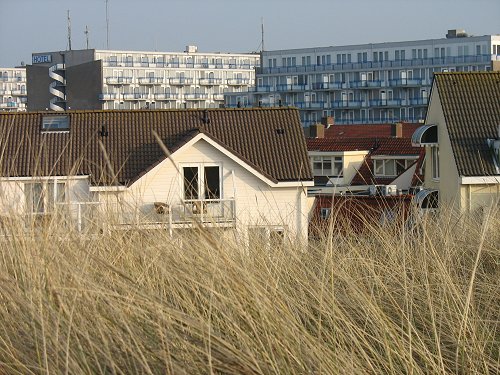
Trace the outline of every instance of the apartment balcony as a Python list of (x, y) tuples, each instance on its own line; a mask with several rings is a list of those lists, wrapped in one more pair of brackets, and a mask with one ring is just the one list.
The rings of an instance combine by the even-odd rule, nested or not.
[(302, 109), (318, 110), (322, 109), (327, 108), (327, 103), (322, 101), (319, 101), (315, 102), (296, 102), (295, 105), (297, 108)]
[(276, 86), (276, 91), (283, 92), (294, 91), (292, 92), (304, 91), (309, 90), (309, 85), (303, 84), (281, 84)]
[(139, 77), (138, 80), (139, 84), (144, 85), (159, 85), (163, 84), (164, 80), (164, 78), (162, 77)]
[(10, 95), (10, 92), (12, 91), (8, 90), (0, 89), (0, 95)]
[(202, 93), (188, 93), (183, 95), (185, 100), (196, 101), (208, 100), (208, 94)]
[(179, 99), (179, 95), (175, 93), (155, 93), (154, 96), (155, 100), (161, 100), (174, 101), (178, 99)]
[(222, 94), (213, 94), (213, 100), (216, 101), (224, 101), (224, 95)]
[(342, 88), (342, 83), (340, 82), (317, 82), (312, 84), (312, 88), (315, 90), (337, 90)]
[(4, 103), (0, 103), (0, 108), (13, 109), (17, 108), (19, 107), (19, 103), (15, 102), (8, 102)]
[(236, 86), (249, 85), (250, 83), (250, 79), (246, 78), (232, 78), (226, 80), (226, 84), (229, 86)]
[(99, 96), (99, 100), (107, 101), (112, 100), (117, 100), (118, 98), (118, 94), (116, 93), (101, 93)]
[(406, 101), (402, 99), (376, 99), (374, 100), (370, 100), (370, 103), (369, 101), (371, 107), (399, 107), (406, 104)]
[(377, 88), (382, 87), (382, 81), (378, 80), (363, 80), (359, 81), (354, 81), (350, 82), (350, 87), (353, 88), (369, 88), (367, 89), (373, 88)]
[(11, 93), (12, 96), (25, 96), (27, 95), (27, 91), (25, 90), (12, 90)]
[(256, 92), (270, 92), (274, 91), (271, 86), (256, 86), (255, 89)]
[(411, 98), (410, 101), (410, 105), (415, 106), (427, 106), (428, 102), (428, 98), (426, 97), (420, 97), (418, 98)]
[(336, 100), (331, 102), (331, 107), (336, 108), (346, 108), (344, 109), (351, 108), (361, 108), (363, 105), (363, 101), (359, 100), (349, 100), (351, 101), (344, 100), (346, 101), (339, 100), (341, 101)]
[(170, 78), (169, 80), (169, 84), (172, 85), (180, 86), (191, 85), (193, 84), (193, 78), (183, 77), (178, 77), (174, 78)]
[(124, 93), (123, 95), (122, 93), (123, 100), (130, 101), (144, 100), (151, 99), (151, 98), (148, 94), (144, 93)]
[(106, 83), (110, 85), (128, 85), (132, 83), (132, 77), (107, 77), (106, 79)]
[(199, 80), (199, 84), (204, 86), (208, 86), (221, 85), (222, 83), (222, 79), (218, 78), (200, 78)]
[(389, 80), (389, 85), (393, 87), (417, 87), (422, 86), (423, 82), (423, 80), (419, 78), (409, 79), (402, 78), (400, 79), (395, 79)]

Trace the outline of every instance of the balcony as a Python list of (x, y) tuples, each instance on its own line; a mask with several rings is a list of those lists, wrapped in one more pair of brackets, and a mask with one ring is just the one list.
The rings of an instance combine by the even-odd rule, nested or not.
[(0, 103), (0, 108), (14, 109), (19, 107), (19, 104), (16, 102), (7, 102), (5, 103)]
[(179, 95), (175, 93), (157, 93), (153, 95), (156, 100), (170, 100), (174, 101), (178, 99), (179, 97)]
[(11, 93), (12, 96), (25, 96), (27, 95), (27, 91), (25, 90), (12, 90)]
[(271, 92), (274, 90), (271, 90), (271, 86), (257, 86), (255, 88), (257, 93), (258, 92)]
[(295, 105), (297, 108), (302, 109), (308, 109), (317, 110), (322, 109), (327, 107), (327, 103), (325, 102), (320, 101), (318, 102), (296, 102)]
[(246, 78), (232, 78), (226, 80), (226, 84), (229, 86), (234, 86), (249, 85), (250, 83), (250, 79)]
[(235, 207), (235, 199), (227, 199), (215, 200), (186, 200), (174, 203), (160, 202), (155, 202), (147, 203), (138, 207), (126, 204), (111, 204), (103, 205), (102, 210), (105, 214), (107, 222), (119, 227), (137, 226), (148, 227), (182, 228), (191, 227), (195, 222), (207, 227), (234, 227), (236, 222)]
[(315, 90), (337, 90), (342, 88), (342, 83), (340, 82), (318, 82), (312, 84), (312, 88)]
[(399, 79), (395, 79), (389, 80), (389, 85), (395, 87), (418, 87), (422, 85), (422, 79), (418, 78), (410, 79), (405, 78), (401, 78)]
[(138, 80), (140, 85), (160, 85), (164, 82), (164, 78), (162, 77), (139, 77)]
[(331, 102), (331, 106), (334, 108), (361, 108), (363, 105), (363, 101), (359, 100), (349, 100), (351, 101), (343, 100), (337, 100)]
[(353, 88), (375, 88), (382, 87), (382, 81), (378, 80), (362, 80), (360, 81), (354, 81), (350, 82), (350, 87)]
[(291, 91), (304, 91), (309, 90), (309, 85), (303, 84), (281, 84), (276, 86), (276, 91), (282, 91), (280, 92)]
[(213, 94), (213, 100), (216, 101), (224, 101), (224, 95), (222, 94)]
[(204, 86), (208, 86), (221, 85), (222, 83), (222, 79), (218, 78), (200, 78), (199, 80), (199, 84)]
[(187, 100), (197, 101), (206, 100), (208, 99), (208, 94), (202, 93), (186, 93), (188, 94), (184, 94), (184, 99)]
[(169, 80), (169, 84), (172, 85), (180, 86), (191, 85), (193, 84), (193, 80), (192, 78), (184, 77), (177, 77), (175, 78), (170, 78)]
[(145, 93), (124, 93), (123, 95), (122, 93), (123, 99), (128, 101), (133, 100), (137, 101), (138, 100), (143, 100), (150, 99), (149, 95)]
[(132, 83), (132, 77), (107, 77), (106, 79), (106, 83), (110, 85), (128, 85)]
[(410, 101), (410, 105), (417, 106), (426, 106), (428, 103), (428, 98), (426, 97), (420, 97), (418, 98), (411, 98)]
[(99, 100), (107, 101), (108, 100), (117, 100), (118, 98), (118, 94), (116, 93), (101, 93), (99, 96)]

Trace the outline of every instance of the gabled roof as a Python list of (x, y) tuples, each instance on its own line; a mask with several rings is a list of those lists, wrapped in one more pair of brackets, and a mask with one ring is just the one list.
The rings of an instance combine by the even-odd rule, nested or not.
[(368, 151), (375, 146), (375, 138), (359, 138), (355, 139), (345, 138), (306, 138), (308, 152), (309, 151), (334, 152), (357, 151)]
[[(172, 154), (196, 135), (202, 133), (273, 181), (277, 182), (313, 180), (305, 142), (297, 109), (286, 108), (258, 109), (158, 110), (120, 111), (67, 111), (62, 114), (69, 116), (70, 130), (66, 132), (45, 132), (41, 130), (42, 118), (47, 115), (59, 115), (52, 112), (10, 113), (0, 114), (0, 174), (7, 177), (42, 176), (90, 175), (92, 185), (120, 184), (128, 186), (153, 167), (166, 158), (153, 133), (157, 133)], [(108, 167), (108, 161), (98, 141), (102, 142), (114, 174), (114, 178)], [(107, 136), (100, 135), (103, 129), (107, 131)]]
[(435, 73), (433, 89), (438, 91), (453, 152), (459, 175), (464, 176), (488, 176), (495, 175), (496, 171), (491, 154), (487, 144), (487, 138), (496, 138), (500, 121), (500, 72), (472, 72), (468, 73)]

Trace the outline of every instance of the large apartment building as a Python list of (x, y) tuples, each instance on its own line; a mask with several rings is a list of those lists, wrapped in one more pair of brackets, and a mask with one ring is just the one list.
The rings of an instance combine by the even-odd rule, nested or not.
[(268, 51), (262, 52), (261, 67), (257, 69), (255, 86), (246, 93), (225, 93), (225, 106), (294, 106), (299, 108), (302, 124), (307, 126), (317, 123), (322, 117), (333, 116), (336, 123), (381, 123), (402, 121), (415, 122), (424, 120), (434, 72), (459, 71), (489, 71), (495, 65), (500, 64), (500, 35), (469, 36), (462, 30), (449, 30), (446, 38), (410, 41)]
[(224, 105), (223, 90), (238, 92), (253, 84), (255, 75), (255, 67), (259, 65), (260, 54), (208, 53), (198, 52), (196, 46), (187, 46), (185, 52), (152, 52), (130, 51), (98, 50), (94, 49), (39, 53), (32, 54), (32, 64), (27, 66), (28, 84), (28, 110), (34, 110), (103, 109), (216, 108)]
[(26, 111), (27, 96), (26, 81), (26, 71), (25, 67), (18, 67), (14, 68), (0, 68), (0, 111)]

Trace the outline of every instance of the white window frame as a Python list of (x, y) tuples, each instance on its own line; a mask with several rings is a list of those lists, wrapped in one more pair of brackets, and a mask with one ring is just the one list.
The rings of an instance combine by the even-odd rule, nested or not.
[[(66, 179), (44, 179), (46, 180), (29, 181), (24, 183), (24, 194), (25, 212), (32, 214), (44, 214), (53, 212), (58, 204), (64, 203), (68, 203), (68, 185)], [(37, 185), (41, 187), (40, 194), (40, 199), (38, 203), (35, 203), (33, 199), (33, 186)], [(63, 190), (61, 195), (60, 189), (61, 184)]]
[[(314, 155), (310, 157), (311, 162), (311, 166), (313, 170), (313, 174), (316, 176), (324, 176), (339, 177), (343, 177), (343, 157), (341, 156), (330, 155), (326, 156), (318, 155)], [(321, 173), (319, 174), (315, 172), (317, 170), (314, 166), (315, 163), (321, 163)], [(340, 170), (340, 174), (335, 174), (336, 168)], [(325, 163), (330, 164), (330, 168), (325, 168)]]
[[(406, 158), (394, 157), (390, 158), (386, 157), (381, 157), (379, 158), (373, 158), (373, 175), (379, 177), (394, 177), (398, 176), (397, 169), (397, 163), (404, 162), (404, 171), (418, 159), (416, 158)], [(389, 162), (393, 162), (394, 173), (389, 175), (386, 171), (386, 166)], [(377, 171), (381, 169), (381, 173)]]
[(272, 251), (273, 249), (271, 248), (272, 244), (273, 234), (280, 234), (281, 240), (278, 246), (283, 246), (287, 240), (288, 230), (287, 226), (279, 225), (251, 225), (247, 227), (249, 244), (250, 249), (254, 248), (255, 244), (251, 243), (251, 231), (262, 231), (259, 235), (260, 238), (258, 240), (262, 243), (256, 244), (259, 245), (264, 246), (266, 251)]
[[(219, 167), (219, 198), (213, 200), (222, 200), (224, 196), (223, 191), (223, 168), (222, 163), (180, 163), (179, 168), (181, 172), (180, 186), (181, 192), (180, 196), (182, 200), (195, 200), (206, 201), (211, 199), (205, 198), (205, 167)], [(198, 169), (198, 184), (197, 191), (198, 199), (186, 199), (185, 195), (184, 174), (184, 167), (194, 167)]]
[(431, 146), (431, 167), (432, 179), (436, 181), (438, 181), (440, 177), (439, 153), (439, 147), (437, 146)]

